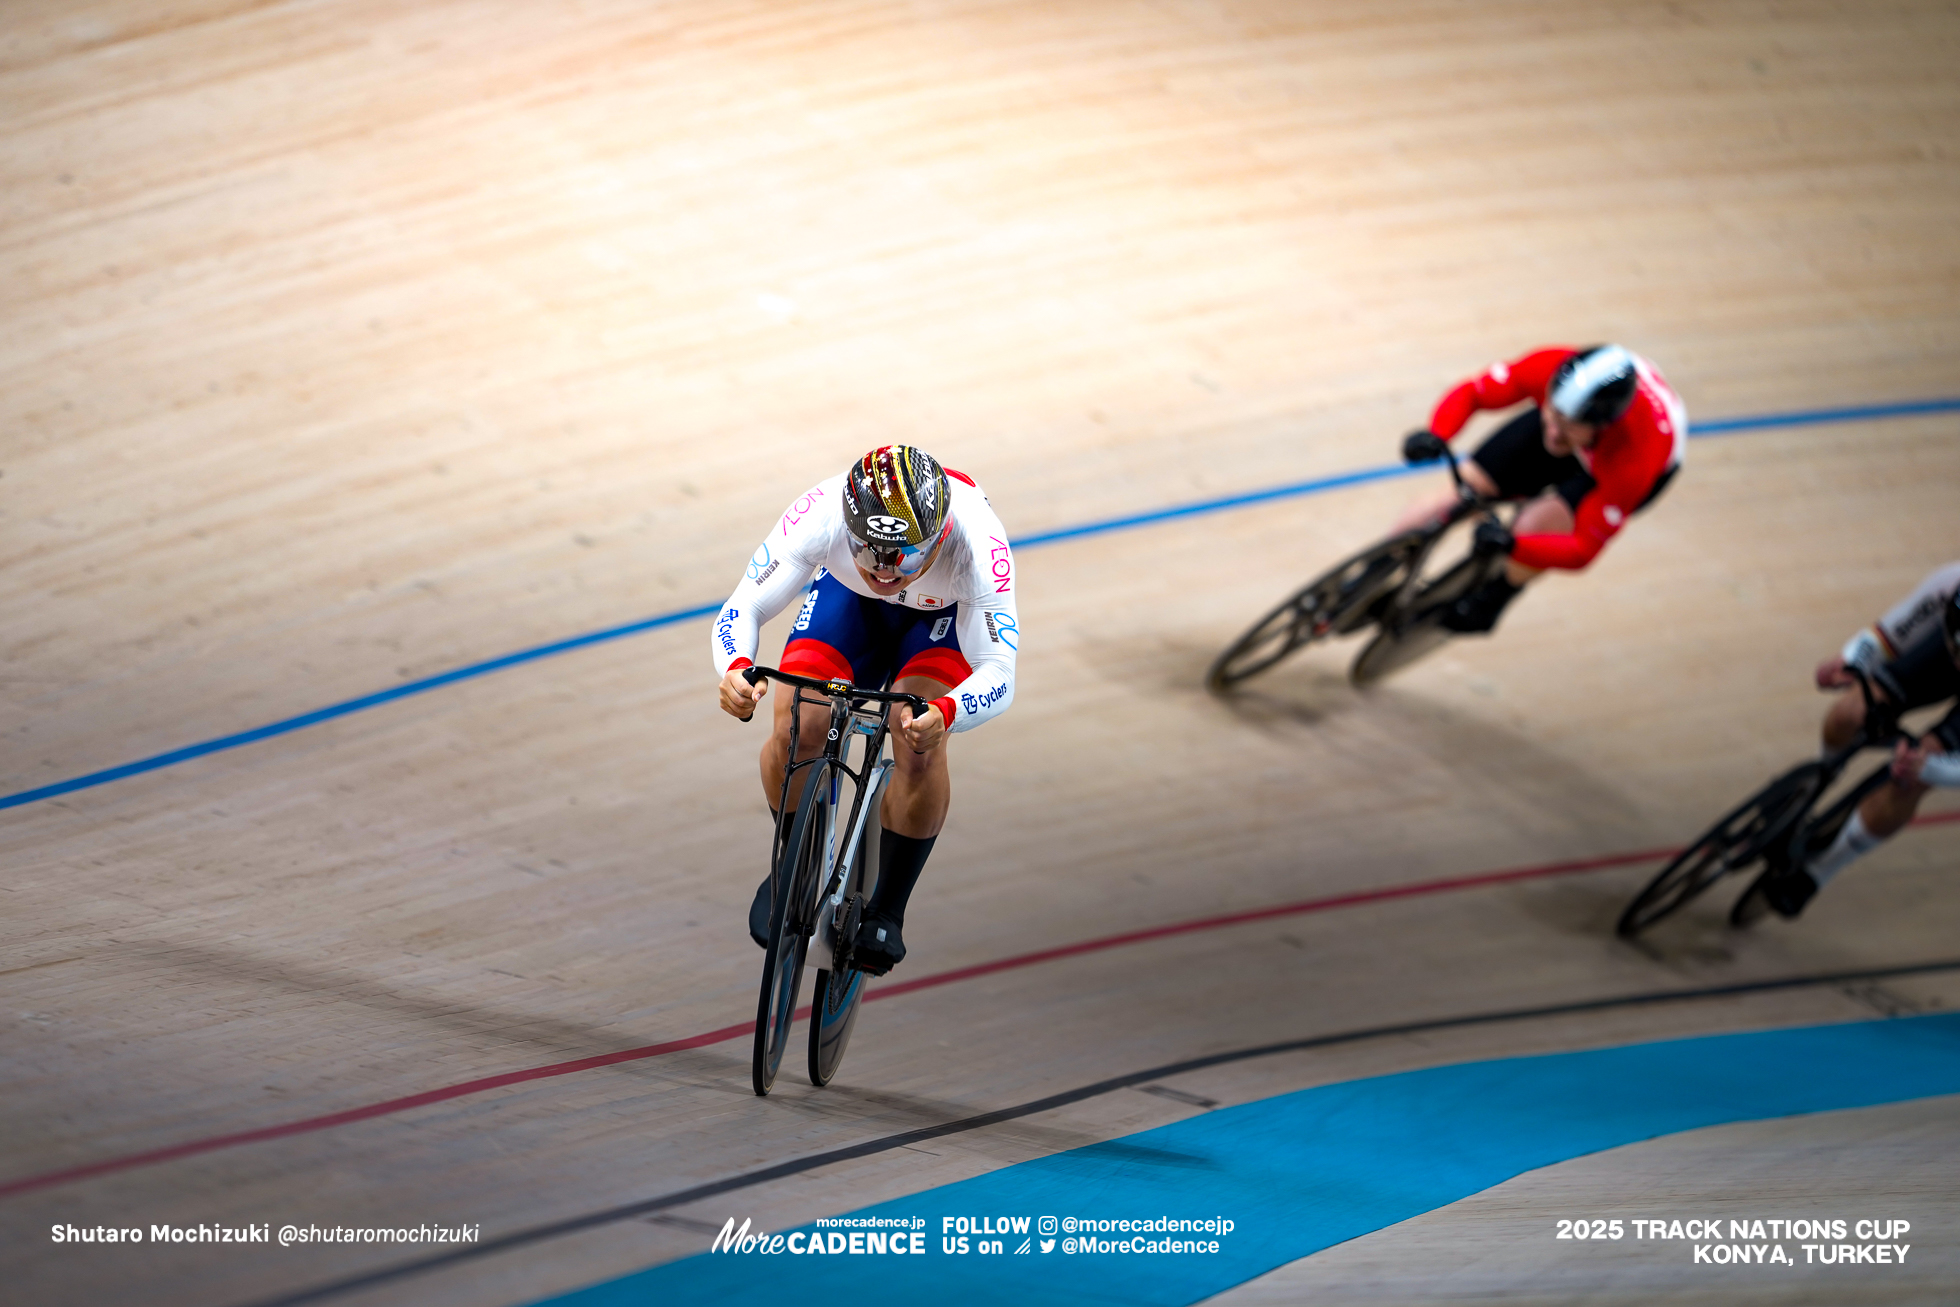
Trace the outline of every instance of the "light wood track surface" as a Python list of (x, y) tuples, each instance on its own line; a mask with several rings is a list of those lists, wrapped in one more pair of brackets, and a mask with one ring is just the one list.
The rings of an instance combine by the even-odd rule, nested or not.
[[(1156, 3), (720, 4), (20, 3), (0, 18), (0, 793), (43, 786), (543, 643), (721, 599), (783, 504), (869, 446), (906, 439), (977, 477), (1016, 536), (1383, 464), (1450, 383), (1533, 344), (1618, 339), (1656, 360), (1700, 419), (1960, 395), (1960, 14), (1946, 3)], [(1009, 715), (953, 742), (954, 811), (908, 918), (906, 979), (1121, 932), (1333, 894), (1675, 845), (1816, 741), (1810, 667), (1960, 546), (1960, 416), (1765, 429), (1696, 442), (1675, 486), (1584, 574), (1535, 586), (1490, 640), (1461, 642), (1367, 696), (1346, 687), (1343, 650), (1305, 654), (1223, 703), (1198, 688), (1210, 656), (1292, 585), (1370, 539), (1431, 479), (1398, 480), (1024, 550), (1020, 690)], [(767, 851), (751, 728), (720, 716), (698, 620), (514, 668), (235, 750), (0, 813), (0, 1182), (725, 1027), (753, 1014), (757, 958), (741, 920)], [(50, 1247), (50, 1223), (467, 1221), (516, 1230), (1219, 1049), (1444, 1015), (1947, 957), (1960, 933), (1952, 824), (1912, 830), (1837, 883), (1801, 923), (1732, 937), (1711, 903), (1631, 949), (1609, 927), (1652, 863), (1175, 936), (868, 1003), (838, 1083), (753, 1098), (740, 1040), (0, 1198), (0, 1271), (32, 1301), (246, 1302), (400, 1261), (388, 1250)], [(513, 1303), (696, 1251), (731, 1210), (779, 1226), (1178, 1118), (1192, 1106), (1128, 1090), (1020, 1122), (512, 1252), (336, 1301)], [(1449, 1060), (1952, 1006), (1949, 974), (1373, 1042), (1219, 1069), (1177, 1083), (1219, 1103)]]

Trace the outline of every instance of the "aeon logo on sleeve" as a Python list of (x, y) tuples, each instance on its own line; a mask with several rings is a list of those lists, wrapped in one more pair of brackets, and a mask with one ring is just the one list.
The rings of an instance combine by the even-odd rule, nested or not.
[(1015, 618), (1010, 614), (987, 611), (983, 615), (990, 638), (996, 643), (1005, 644), (1011, 651), (1018, 651), (1018, 629)]
[(1012, 574), (1011, 553), (1006, 541), (990, 536), (993, 546), (990, 552), (989, 571), (995, 586), (995, 593), (1006, 593), (1011, 590)]
[(781, 523), (782, 534), (787, 536), (790, 530), (808, 516), (817, 501), (824, 494), (820, 488), (816, 488), (797, 499), (790, 509), (783, 517)]

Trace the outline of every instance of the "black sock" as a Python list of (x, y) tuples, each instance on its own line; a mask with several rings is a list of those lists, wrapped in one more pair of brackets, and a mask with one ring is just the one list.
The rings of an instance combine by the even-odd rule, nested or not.
[(937, 837), (919, 839), (902, 835), (881, 827), (880, 877), (866, 909), (870, 913), (885, 917), (902, 926), (906, 905), (934, 845)]

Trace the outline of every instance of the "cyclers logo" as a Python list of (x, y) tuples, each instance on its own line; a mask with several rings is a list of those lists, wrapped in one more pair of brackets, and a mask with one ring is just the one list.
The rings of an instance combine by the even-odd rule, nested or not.
[(1006, 698), (1010, 692), (1010, 686), (1000, 685), (980, 695), (965, 693), (960, 694), (961, 706), (968, 715), (975, 714)]
[(985, 622), (991, 639), (996, 643), (1003, 643), (1012, 651), (1018, 651), (1018, 629), (1015, 618), (1008, 614), (989, 611), (984, 614)]
[(732, 625), (740, 616), (740, 610), (732, 606), (723, 611), (716, 627), (716, 637), (725, 654), (733, 658), (737, 652), (737, 645), (732, 632)]

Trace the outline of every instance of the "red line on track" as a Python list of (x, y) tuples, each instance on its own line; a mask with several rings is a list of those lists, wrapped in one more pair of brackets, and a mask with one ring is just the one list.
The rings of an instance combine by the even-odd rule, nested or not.
[[(556, 1077), (729, 1041), (753, 1033), (753, 1020), (680, 1039), (484, 1077), (342, 1111), (231, 1134), (215, 1136), (0, 1183), (1, 1197), (247, 1144), (312, 1133), (517, 1084)], [(1671, 857), (1677, 850), (1671, 847), (1388, 887), (1259, 908), (1107, 936), (891, 984), (866, 992), (865, 1001), (876, 1001), (1001, 972), (1158, 939), (1294, 915), (1310, 914), (1366, 904), (1624, 866)], [(1916, 819), (1914, 826), (1960, 821), (1960, 810)], [(795, 1014), (807, 1020), (808, 1007)]]

